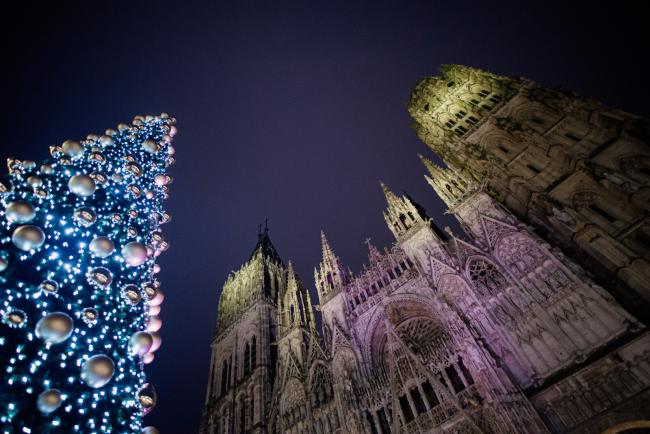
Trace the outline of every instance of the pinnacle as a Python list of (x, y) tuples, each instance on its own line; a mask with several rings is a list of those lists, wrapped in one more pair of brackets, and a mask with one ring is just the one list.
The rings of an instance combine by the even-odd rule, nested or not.
[(397, 196), (389, 189), (389, 187), (380, 180), (379, 182), (382, 189), (386, 198), (388, 204), (390, 205), (395, 201), (397, 200)]

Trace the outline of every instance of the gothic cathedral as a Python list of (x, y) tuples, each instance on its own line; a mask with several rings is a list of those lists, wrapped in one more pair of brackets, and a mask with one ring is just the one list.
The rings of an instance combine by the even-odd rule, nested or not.
[(466, 66), (443, 66), (442, 76), (423, 79), (413, 91), (408, 107), (418, 136), (446, 163), (444, 168), (421, 156), (429, 175), (425, 177), (466, 232), (463, 236), (440, 230), (409, 195), (398, 196), (382, 183), (387, 203), (384, 218), (397, 241), (383, 252), (368, 242), (368, 264), (356, 277), (341, 261), (322, 232), (322, 261), (313, 272), (323, 327), (319, 334), (310, 293), (292, 267), (283, 261), (264, 230), (249, 260), (225, 282), (221, 295), (201, 432), (207, 434), (264, 433), (317, 434), (340, 433), (597, 433), (620, 426), (650, 427), (650, 337), (644, 324), (650, 319), (650, 124), (640, 118), (568, 92), (543, 88), (528, 79), (499, 76)]

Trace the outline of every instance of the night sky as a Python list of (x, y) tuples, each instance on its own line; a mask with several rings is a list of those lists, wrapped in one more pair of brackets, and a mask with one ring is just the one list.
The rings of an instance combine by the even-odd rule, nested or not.
[(425, 181), (417, 153), (429, 152), (413, 133), (405, 107), (411, 89), (423, 76), (434, 75), (442, 63), (462, 63), (505, 75), (523, 75), (549, 86), (567, 88), (631, 112), (648, 115), (647, 60), (648, 33), (645, 13), (615, 1), (607, 10), (591, 2), (580, 7), (544, 2), (537, 6), (458, 2), (446, 6), (437, 2), (378, 2), (338, 1), (194, 3), (189, 1), (89, 2), (76, 4), (23, 2), (22, 11), (3, 10), (0, 22), (3, 52), (0, 130), (0, 160), (11, 156), (39, 161), (48, 157), (48, 146), (70, 138), (79, 139), (141, 114), (168, 112), (178, 118), (177, 164), (170, 169), (175, 179), (167, 206), (174, 219), (164, 228), (172, 246), (159, 260), (166, 299), (163, 308), (163, 344), (147, 371), (159, 394), (158, 406), (145, 420), (165, 433), (193, 433), (198, 429), (208, 371), (210, 341), (220, 288), (228, 273), (241, 265), (256, 244), (258, 224), (268, 217), (271, 238), (285, 261), (292, 259), (304, 282), (313, 289), (313, 268), (320, 260), (319, 230), (324, 229), (336, 252), (356, 273), (366, 260), (365, 237), (382, 247), (393, 241), (381, 215), (385, 202), (377, 181), (381, 179), (397, 192), (406, 191), (426, 208), (442, 228), (452, 221)]

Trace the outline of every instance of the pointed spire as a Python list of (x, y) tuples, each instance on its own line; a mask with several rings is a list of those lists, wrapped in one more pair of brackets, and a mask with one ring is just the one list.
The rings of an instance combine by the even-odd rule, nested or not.
[(387, 208), (383, 213), (386, 223), (397, 240), (407, 233), (413, 227), (427, 220), (424, 210), (405, 194), (399, 197), (392, 192), (384, 183), (380, 181), (383, 190), (388, 204)]
[(295, 270), (291, 261), (289, 261), (287, 269), (287, 282), (285, 290), (280, 299), (280, 315), (281, 333), (285, 334), (290, 330), (301, 327), (315, 330), (316, 327), (309, 292), (303, 285)]
[(332, 294), (337, 293), (346, 284), (350, 281), (351, 275), (348, 268), (343, 265), (340, 260), (331, 247), (325, 235), (324, 231), (321, 230), (322, 259), (318, 268), (314, 270), (314, 276), (316, 287), (319, 297), (321, 303)]
[(368, 253), (369, 261), (371, 265), (374, 264), (380, 260), (382, 256), (377, 247), (373, 244), (372, 243), (370, 238), (367, 238), (365, 242), (367, 244), (369, 252)]
[(387, 202), (389, 206), (390, 206), (398, 202), (399, 202), (399, 198), (391, 191), (387, 185), (380, 180), (379, 182), (381, 187), (383, 191)]
[(438, 195), (451, 209), (458, 201), (466, 192), (468, 188), (468, 183), (458, 172), (451, 168), (444, 169), (421, 155), (419, 155), (420, 158), (430, 175), (430, 176), (425, 175), (425, 179)]

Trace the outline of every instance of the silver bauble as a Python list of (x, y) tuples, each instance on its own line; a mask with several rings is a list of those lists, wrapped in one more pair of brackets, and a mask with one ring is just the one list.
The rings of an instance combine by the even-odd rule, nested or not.
[(11, 184), (8, 180), (4, 180), (0, 179), (0, 193), (6, 193), (12, 191), (12, 186)]
[(147, 331), (150, 332), (158, 332), (162, 326), (162, 321), (159, 316), (155, 315), (151, 316), (149, 316), (147, 320)]
[(157, 400), (157, 395), (155, 389), (152, 384), (146, 382), (138, 391), (138, 400), (143, 410), (143, 414), (147, 414), (155, 407)]
[(36, 326), (35, 332), (36, 336), (43, 339), (47, 342), (54, 344), (62, 342), (69, 338), (73, 331), (73, 320), (69, 315), (63, 312), (52, 312), (39, 320)]
[(44, 293), (47, 294), (52, 293), (56, 293), (58, 290), (59, 285), (56, 281), (52, 280), (45, 280), (39, 285), (39, 289)]
[(100, 163), (104, 163), (106, 160), (105, 155), (104, 157), (103, 153), (96, 151), (97, 152), (92, 152), (88, 158), (91, 161), (95, 161)]
[(152, 426), (147, 426), (142, 429), (142, 433), (140, 434), (160, 434), (159, 430), (156, 428)]
[(0, 255), (0, 272), (6, 270), (9, 264), (8, 258), (6, 256), (2, 255)]
[(101, 258), (105, 258), (111, 255), (114, 251), (115, 247), (113, 242), (109, 238), (104, 236), (94, 238), (90, 243), (89, 246), (90, 251), (96, 256)]
[(123, 247), (121, 252), (126, 262), (130, 266), (137, 266), (142, 265), (146, 261), (147, 257), (147, 252), (146, 247), (142, 244), (138, 242), (129, 242)]
[(108, 135), (102, 135), (99, 139), (99, 143), (103, 146), (109, 146), (114, 144), (114, 141), (112, 137)]
[(149, 352), (152, 353), (156, 351), (161, 347), (162, 341), (161, 336), (159, 332), (149, 332), (153, 339), (153, 343), (151, 348), (150, 348)]
[(82, 225), (87, 227), (93, 224), (97, 219), (96, 213), (93, 208), (89, 207), (81, 207), (74, 210), (74, 220), (78, 223)]
[(128, 163), (126, 166), (126, 170), (131, 173), (135, 176), (138, 177), (142, 175), (142, 170), (138, 164), (136, 163)]
[(158, 145), (155, 141), (151, 140), (146, 140), (142, 142), (142, 146), (144, 150), (150, 153), (154, 153), (158, 151), (159, 150), (159, 146)]
[(35, 216), (35, 211), (33, 206), (29, 202), (21, 200), (17, 200), (8, 204), (6, 208), (6, 216), (8, 221), (18, 223), (26, 223), (32, 220)]
[(68, 185), (69, 191), (76, 195), (80, 196), (85, 197), (93, 195), (96, 189), (96, 183), (90, 176), (86, 175), (76, 175), (69, 178)]
[(48, 174), (47, 175), (54, 173), (54, 169), (53, 169), (52, 165), (48, 164), (44, 164), (40, 167), (40, 171), (44, 174)]
[(77, 141), (71, 140), (67, 140), (60, 146), (65, 154), (71, 157), (77, 157), (82, 155), (84, 151), (84, 147)]
[(2, 319), (4, 323), (10, 327), (15, 328), (21, 328), (25, 326), (27, 318), (27, 316), (25, 312), (21, 310), (17, 309), (13, 309), (8, 311), (4, 314)]
[(111, 284), (112, 280), (112, 275), (111, 271), (104, 267), (99, 267), (94, 269), (88, 273), (88, 278), (91, 283), (101, 288), (106, 288)]
[(40, 248), (43, 244), (45, 240), (45, 235), (41, 228), (31, 225), (23, 225), (16, 228), (12, 236), (12, 241), (16, 247), (24, 251), (28, 251)]
[(142, 297), (140, 292), (137, 286), (132, 284), (129, 284), (122, 287), (121, 292), (122, 298), (128, 303), (132, 305), (137, 305), (141, 301)]
[(114, 373), (115, 366), (113, 360), (106, 355), (100, 354), (101, 355), (96, 355), (89, 358), (83, 363), (81, 370), (81, 379), (89, 386), (93, 388), (100, 388), (110, 381)]
[(133, 355), (142, 356), (148, 352), (149, 352), (153, 344), (153, 339), (152, 335), (144, 331), (140, 331), (133, 334), (130, 339), (130, 350)]
[(62, 402), (62, 396), (61, 392), (57, 389), (50, 389), (43, 392), (38, 396), (37, 401), (37, 408), (43, 413), (49, 414), (53, 412), (58, 409)]
[(27, 185), (33, 188), (35, 188), (39, 187), (43, 185), (43, 179), (37, 176), (33, 175), (27, 178)]
[(86, 308), (81, 312), (81, 317), (84, 322), (89, 325), (93, 325), (97, 323), (98, 317), (99, 315), (97, 310), (93, 308)]
[(154, 178), (154, 182), (157, 186), (161, 187), (167, 184), (168, 182), (168, 178), (163, 174), (156, 174)]
[(128, 129), (129, 127), (129, 125), (125, 123), (119, 123), (117, 126), (117, 130), (121, 132)]
[(157, 288), (150, 282), (146, 282), (148, 283), (144, 283), (142, 288), (145, 296), (148, 301), (153, 300), (157, 293)]
[(90, 177), (95, 181), (96, 185), (104, 185), (107, 183), (108, 179), (105, 174), (104, 174), (100, 172), (91, 172)]

